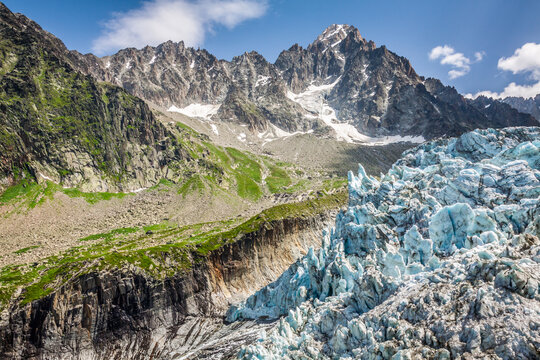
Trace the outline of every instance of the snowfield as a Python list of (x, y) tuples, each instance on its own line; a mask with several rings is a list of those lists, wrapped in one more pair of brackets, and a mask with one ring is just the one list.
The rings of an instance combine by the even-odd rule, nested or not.
[(377, 146), (400, 142), (422, 143), (426, 140), (421, 136), (390, 136), (379, 138), (375, 138), (362, 134), (351, 124), (340, 122), (337, 118), (336, 111), (325, 101), (325, 97), (339, 82), (341, 78), (337, 78), (333, 83), (322, 85), (310, 85), (304, 92), (297, 94), (290, 91), (287, 92), (287, 97), (301, 106), (306, 110), (315, 114), (317, 118), (321, 119), (325, 124), (333, 129), (336, 135), (337, 140), (345, 141), (350, 143), (357, 142), (367, 145)]
[(477, 130), (455, 138), (430, 142), (408, 151), (381, 180), (367, 176), (361, 165), (358, 175), (349, 174), (349, 207), (337, 216), (334, 228), (324, 233), (321, 249), (309, 253), (290, 267), (278, 280), (257, 292), (244, 302), (231, 307), (226, 318), (232, 322), (250, 319), (278, 320), (273, 328), (261, 333), (259, 340), (242, 348), (238, 354), (241, 359), (417, 359), (483, 358), (528, 359), (540, 357), (540, 128), (510, 128), (501, 130)]
[(220, 105), (208, 104), (201, 104), (195, 103), (187, 106), (183, 108), (179, 108), (173, 105), (167, 110), (170, 112), (175, 112), (180, 113), (187, 116), (192, 117), (202, 118), (208, 120), (219, 111)]

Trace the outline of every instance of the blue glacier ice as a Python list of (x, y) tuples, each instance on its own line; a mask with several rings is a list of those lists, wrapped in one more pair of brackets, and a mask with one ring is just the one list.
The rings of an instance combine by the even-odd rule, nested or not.
[(229, 322), (253, 319), (277, 320), (276, 325), (256, 342), (242, 348), (237, 357), (248, 359), (323, 359), (346, 358), (374, 359), (455, 358), (467, 354), (472, 358), (535, 358), (540, 347), (540, 128), (508, 128), (499, 130), (476, 130), (457, 138), (436, 140), (405, 152), (387, 173), (377, 178), (368, 176), (361, 165), (357, 176), (349, 172), (349, 206), (337, 215), (334, 228), (324, 232), (320, 249), (312, 249), (271, 284), (258, 291), (242, 303), (232, 306), (226, 315)]

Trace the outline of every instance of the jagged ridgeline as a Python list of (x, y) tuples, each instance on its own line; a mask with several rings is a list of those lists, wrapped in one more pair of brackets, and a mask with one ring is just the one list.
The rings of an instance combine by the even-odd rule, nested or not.
[[(218, 148), (207, 142), (207, 138), (182, 125), (166, 127), (156, 117), (143, 100), (114, 85), (96, 80), (75, 70), (67, 56), (68, 51), (62, 42), (22, 15), (12, 13), (0, 3), (0, 189), (24, 180), (50, 181), (68, 187), (77, 187), (84, 191), (132, 191), (153, 186), (162, 179), (171, 180), (187, 188), (202, 189), (222, 184), (242, 197), (257, 200), (265, 191), (265, 184), (271, 193), (280, 189), (271, 181), (278, 176), (280, 184), (289, 185), (289, 176), (272, 161), (231, 149)], [(261, 172), (269, 172), (269, 181), (262, 185)]]
[(173, 162), (189, 160), (189, 155), (173, 135), (157, 120), (144, 102), (118, 87), (97, 81), (74, 70), (64, 57), (66, 50), (62, 42), (44, 31), (36, 24), (23, 16), (11, 13), (4, 5), (0, 3), (0, 177), (6, 185), (29, 175), (37, 179), (51, 179), (69, 186), (78, 186), (90, 190), (107, 190), (114, 189), (131, 190), (156, 183), (162, 177), (166, 176)]
[[(540, 94), (538, 94), (533, 98), (527, 98), (527, 99), (520, 97), (509, 97), (502, 99), (502, 102), (506, 103), (521, 112), (530, 114), (540, 121)], [(486, 97), (479, 97), (482, 98)]]
[(520, 113), (506, 104), (492, 100), (493, 106), (464, 98), (454, 88), (445, 86), (437, 79), (425, 78), (416, 73), (409, 60), (362, 37), (359, 30), (350, 25), (332, 25), (305, 48), (297, 44), (281, 52), (273, 64), (254, 51), (234, 57), (231, 61), (219, 60), (207, 51), (186, 47), (183, 42), (176, 43), (169, 41), (154, 47), (148, 46), (142, 49), (126, 48), (113, 55), (99, 58), (91, 54), (83, 55), (75, 51), (69, 53), (69, 57), (77, 69), (98, 79), (121, 86), (131, 93), (160, 106), (192, 116), (192, 107), (211, 109), (202, 116), (217, 123), (239, 123), (248, 126), (251, 131), (268, 138), (273, 131), (278, 139), (283, 131), (292, 133), (312, 131), (316, 135), (364, 144), (370, 141), (366, 136), (380, 139), (389, 136), (398, 136), (392, 141), (387, 138), (385, 143), (417, 139), (431, 139), (442, 136), (454, 136), (479, 128), (514, 126), (538, 126), (538, 121), (528, 114)]

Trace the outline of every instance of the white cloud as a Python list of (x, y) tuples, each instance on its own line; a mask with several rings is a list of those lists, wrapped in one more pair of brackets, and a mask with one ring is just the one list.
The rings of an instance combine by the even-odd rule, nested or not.
[(532, 77), (536, 80), (540, 80), (540, 44), (531, 43), (527, 43), (520, 48), (515, 50), (514, 54), (510, 57), (506, 58), (500, 58), (498, 62), (498, 68), (502, 70), (510, 71), (514, 74), (525, 72), (531, 72)]
[(467, 94), (466, 97), (475, 98), (481, 95), (494, 98), (503, 98), (511, 96), (522, 97), (526, 98), (533, 97), (540, 93), (540, 44), (531, 43), (527, 43), (520, 48), (516, 49), (513, 55), (507, 58), (500, 58), (498, 62), (498, 69), (510, 71), (514, 74), (523, 73), (530, 73), (530, 77), (537, 82), (531, 85), (519, 85), (513, 82), (506, 86), (503, 91), (499, 93), (488, 91), (482, 91), (475, 94)]
[(438, 46), (432, 49), (429, 55), (430, 60), (435, 60), (441, 57), (444, 57), (450, 55), (456, 51), (451, 47), (447, 45), (443, 45), (445, 46)]
[(475, 54), (474, 54), (476, 62), (478, 62), (482, 61), (486, 54), (484, 51), (479, 51), (481, 52), (475, 52)]
[[(470, 66), (472, 61), (462, 53), (456, 52), (455, 49), (447, 45), (442, 46), (438, 46), (432, 49), (429, 55), (429, 60), (436, 60), (440, 59), (440, 64), (445, 65), (449, 65), (454, 68), (448, 72), (450, 79), (454, 79), (466, 75), (470, 70)], [(477, 62), (482, 60), (485, 54), (484, 52), (476, 52), (474, 55)]]
[(540, 94), (540, 80), (534, 84), (530, 85), (518, 85), (514, 82), (507, 85), (503, 91), (499, 93), (488, 91), (482, 91), (475, 94), (466, 94), (465, 97), (473, 99), (479, 96), (483, 96), (490, 97), (495, 99), (499, 99), (509, 97), (522, 97), (527, 98), (534, 97), (538, 94)]
[(139, 48), (149, 45), (157, 45), (168, 40), (178, 41), (182, 40), (189, 46), (202, 45), (206, 32), (216, 25), (223, 25), (230, 29), (246, 20), (261, 17), (267, 10), (266, 0), (198, 0), (194, 1), (184, 0), (154, 0), (143, 2), (140, 8), (134, 9), (127, 12), (114, 14), (111, 20), (105, 22), (103, 32), (93, 43), (93, 51), (99, 55), (127, 47), (135, 47)]
[(469, 72), (469, 68), (465, 69), (457, 70), (450, 70), (448, 73), (450, 79), (454, 79), (465, 75)]

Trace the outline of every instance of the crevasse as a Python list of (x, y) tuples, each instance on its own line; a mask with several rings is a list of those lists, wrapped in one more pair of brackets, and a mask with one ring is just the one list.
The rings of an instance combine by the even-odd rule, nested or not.
[(447, 358), (467, 353), (476, 358), (489, 354), (502, 358), (530, 358), (540, 344), (540, 303), (539, 299), (540, 245), (540, 128), (508, 128), (501, 130), (477, 130), (452, 139), (436, 140), (407, 151), (388, 173), (377, 178), (368, 176), (361, 165), (357, 177), (349, 172), (349, 207), (337, 216), (334, 228), (324, 232), (320, 250), (310, 249), (307, 255), (295, 263), (273, 283), (261, 289), (242, 303), (231, 307), (226, 315), (231, 322), (249, 319), (278, 320), (272, 330), (263, 333), (257, 342), (243, 347), (238, 354), (239, 359), (307, 359), (360, 358), (364, 359)]

